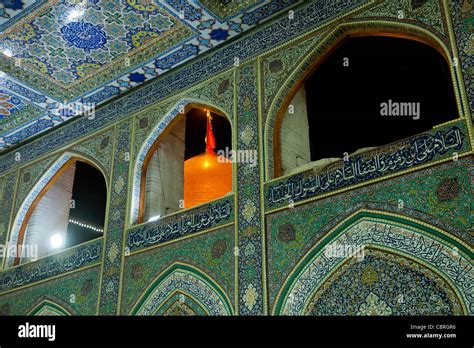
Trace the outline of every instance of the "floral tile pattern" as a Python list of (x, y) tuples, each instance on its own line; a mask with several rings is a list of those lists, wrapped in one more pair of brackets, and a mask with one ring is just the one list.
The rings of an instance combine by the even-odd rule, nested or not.
[(8, 133), (0, 134), (0, 149), (16, 143), (67, 120), (50, 120), (58, 103), (92, 103), (96, 105), (164, 73), (244, 32), (284, 9), (296, 4), (300, 0), (248, 1), (243, 6), (232, 3), (167, 0), (155, 2), (143, 2), (132, 0), (90, 0), (86, 2), (75, 0), (54, 0), (46, 2), (38, 1), (35, 5), (16, 1), (10, 2), (10, 9), (6, 8), (5, 16), (14, 9), (23, 14), (31, 6), (31, 13), (6, 23), (0, 39), (0, 68), (3, 72), (0, 85), (13, 84), (24, 94), (38, 93), (51, 96), (53, 100), (46, 107), (49, 111), (40, 122), (34, 115), (27, 120), (29, 132), (17, 132), (15, 137)]

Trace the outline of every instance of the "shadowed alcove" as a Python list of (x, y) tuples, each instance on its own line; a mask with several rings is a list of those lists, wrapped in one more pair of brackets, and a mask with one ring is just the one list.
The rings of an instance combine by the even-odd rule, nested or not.
[(453, 85), (447, 60), (437, 49), (425, 43), (407, 38), (384, 36), (348, 36), (340, 42), (322, 59), (315, 63), (303, 80), (294, 87), (280, 113), (282, 117), (275, 128), (275, 172), (276, 176), (290, 174), (298, 168), (324, 166), (347, 155), (356, 154), (430, 130), (435, 126), (457, 118), (458, 114)]
[[(95, 165), (88, 161), (73, 157), (64, 164), (52, 178), (32, 203), (21, 226), (17, 243), (18, 250), (26, 251), (33, 246), (38, 248), (38, 257), (43, 257), (59, 251), (103, 236), (107, 196), (107, 188), (105, 179), (103, 174)], [(32, 261), (32, 257), (22, 253), (15, 258), (14, 264)]]

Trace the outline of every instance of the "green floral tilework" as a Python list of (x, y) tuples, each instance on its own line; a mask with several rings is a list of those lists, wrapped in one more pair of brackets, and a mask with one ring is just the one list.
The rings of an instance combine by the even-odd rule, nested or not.
[[(100, 270), (100, 266), (96, 266), (91, 268), (73, 273), (60, 278), (48, 281), (32, 286), (5, 294), (0, 297), (0, 315), (25, 315), (41, 302), (46, 299), (62, 306), (74, 315), (96, 315)], [(71, 299), (76, 301), (71, 304)]]
[(204, 0), (199, 1), (220, 18), (223, 19), (234, 16), (240, 12), (246, 9), (254, 6), (258, 4), (262, 0), (250, 0), (228, 1)]
[(281, 88), (283, 83), (295, 70), (296, 65), (301, 64), (302, 58), (306, 56), (310, 50), (314, 49), (317, 42), (319, 42), (325, 31), (313, 35), (309, 38), (297, 43), (293, 43), (269, 55), (263, 59), (263, 73), (264, 75), (263, 82), (265, 113), (267, 113), (271, 103), (277, 92)]
[[(7, 234), (11, 211), (15, 185), (15, 183), (17, 176), (17, 171), (9, 174), (0, 178), (0, 243), (4, 244), (7, 237)], [(0, 262), (1, 267), (2, 262)]]
[(302, 256), (321, 236), (323, 227), (336, 219), (348, 215), (356, 204), (366, 202), (375, 202), (388, 209), (388, 205), (397, 209), (401, 203), (404, 207), (396, 213), (404, 215), (404, 211), (411, 210), (415, 214), (420, 211), (425, 213), (458, 228), (462, 233), (463, 239), (469, 243), (472, 239), (472, 234), (474, 230), (473, 197), (469, 172), (469, 165), (472, 170), (472, 160), (463, 160), (420, 171), (401, 177), (326, 199), (288, 209), (271, 214), (267, 217), (268, 279), (270, 298), (272, 302), (282, 283), (288, 274)]
[[(431, 27), (444, 35), (444, 30), (441, 11), (440, 1), (438, 0), (417, 1), (405, 0), (393, 1), (389, 0), (361, 14), (356, 16), (361, 18), (380, 17), (385, 18), (390, 17), (403, 20), (416, 21)], [(417, 6), (413, 4), (418, 3)]]
[(109, 169), (111, 165), (112, 154), (112, 150), (114, 139), (114, 131), (112, 127), (110, 129), (83, 142), (73, 147), (71, 150), (73, 152), (81, 153), (94, 159), (98, 161), (103, 167), (107, 171), (105, 174), (109, 174)]
[(234, 279), (235, 275), (234, 262), (234, 225), (184, 239), (178, 242), (169, 244), (146, 251), (131, 255), (125, 258), (122, 295), (121, 315), (129, 314), (137, 300), (147, 287), (167, 268), (175, 262), (179, 262), (193, 265), (213, 278), (224, 290), (233, 303), (234, 295)]

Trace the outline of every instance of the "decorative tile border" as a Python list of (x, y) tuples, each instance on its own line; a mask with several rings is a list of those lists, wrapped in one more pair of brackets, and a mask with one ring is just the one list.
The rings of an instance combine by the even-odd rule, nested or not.
[(474, 116), (474, 23), (474, 3), (467, 1), (463, 1), (455, 0), (451, 1), (443, 0), (446, 8), (447, 8), (454, 26), (451, 33), (456, 44), (452, 43), (457, 51), (458, 51), (462, 73), (459, 77), (461, 86), (465, 86), (471, 117), (472, 119)]
[(208, 277), (214, 280), (214, 282), (230, 300), (233, 308), (235, 304), (235, 276), (236, 272), (234, 252), (235, 242), (235, 228), (233, 223), (201, 233), (197, 233), (181, 239), (132, 253), (124, 258), (124, 269), (122, 279), (122, 295), (120, 301), (120, 314), (125, 315), (130, 313), (137, 302), (140, 294), (145, 293), (157, 277), (165, 272), (171, 265), (179, 263), (193, 266)]
[(260, 167), (259, 136), (259, 130), (257, 86), (258, 73), (257, 62), (255, 61), (240, 68), (237, 72), (237, 121), (239, 132), (237, 136), (237, 151), (258, 151), (259, 157), (254, 166), (249, 163), (237, 163), (237, 204), (238, 210), (236, 227), (238, 238), (238, 247), (236, 251), (238, 262), (238, 315), (263, 315), (266, 309), (265, 296), (263, 281), (262, 238), (261, 230), (262, 224), (261, 218), (260, 181)]
[(139, 250), (162, 244), (169, 241), (221, 226), (230, 223), (234, 222), (234, 196), (230, 195), (218, 200), (210, 203), (165, 217), (155, 222), (148, 222), (131, 228), (126, 231), (126, 252), (132, 253)]
[(113, 163), (112, 168), (112, 183), (109, 194), (108, 219), (106, 227), (104, 253), (100, 289), (98, 314), (105, 315), (113, 315), (117, 314), (118, 310), (120, 279), (123, 263), (124, 249), (123, 245), (124, 241), (124, 235), (127, 207), (127, 195), (129, 183), (128, 181), (130, 166), (130, 153), (132, 146), (132, 140), (133, 118), (125, 121), (116, 126), (116, 134)]
[(87, 266), (93, 265), (99, 262), (102, 254), (102, 249), (103, 239), (99, 238), (94, 240), (72, 248), (57, 254), (45, 257), (36, 262), (32, 262), (27, 264), (18, 266), (0, 273), (0, 293), (27, 285), (83, 268)]
[(467, 140), (467, 131), (464, 120), (460, 120), (453, 125), (449, 125), (400, 141), (352, 158), (329, 165), (326, 169), (316, 173), (311, 169), (301, 173), (274, 180), (265, 185), (265, 210), (274, 209), (326, 193), (398, 172), (423, 164), (461, 154), (470, 151), (469, 144)]

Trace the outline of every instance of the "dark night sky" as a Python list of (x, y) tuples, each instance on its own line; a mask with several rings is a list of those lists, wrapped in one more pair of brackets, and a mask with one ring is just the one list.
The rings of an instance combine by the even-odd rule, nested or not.
[[(77, 220), (95, 227), (103, 229), (104, 225), (107, 193), (105, 180), (101, 172), (97, 169), (84, 162), (77, 161), (73, 187), (73, 193), (72, 197), (75, 201), (75, 208), (70, 210), (70, 219)], [(94, 231), (71, 223), (69, 223), (66, 241), (66, 246), (72, 246), (99, 237), (100, 233)]]
[[(359, 148), (384, 145), (431, 129), (435, 125), (456, 118), (458, 114), (448, 65), (443, 58), (433, 47), (407, 39), (384, 37), (355, 37), (345, 42), (326, 59), (306, 82), (308, 113), (310, 132), (312, 160), (331, 157), (342, 157), (344, 152), (352, 153)], [(420, 120), (414, 120), (410, 117), (380, 117), (380, 104), (389, 100), (400, 102), (421, 102)], [(349, 57), (349, 67), (343, 67), (343, 57)]]
[[(206, 148), (205, 145), (205, 139), (207, 126), (206, 113), (203, 109), (192, 108), (186, 115), (186, 126), (185, 149), (185, 160), (200, 154), (204, 152)], [(211, 112), (213, 132), (216, 140), (216, 147), (214, 150), (216, 154), (219, 149), (225, 150), (226, 146), (231, 150), (231, 127), (229, 121), (223, 117)]]

